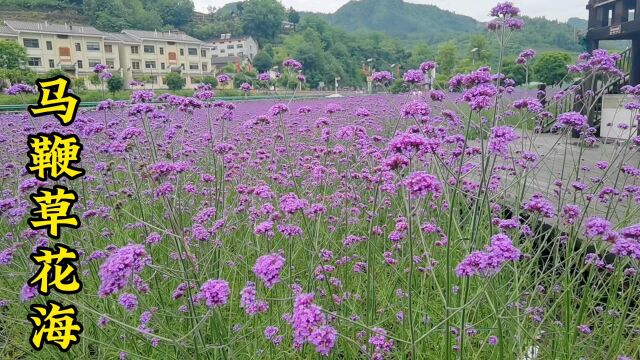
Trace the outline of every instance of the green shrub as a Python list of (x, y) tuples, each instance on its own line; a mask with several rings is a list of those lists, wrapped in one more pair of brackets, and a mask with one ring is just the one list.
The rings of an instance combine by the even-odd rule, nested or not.
[(113, 75), (112, 78), (107, 81), (107, 86), (109, 91), (113, 94), (114, 94), (118, 91), (123, 89), (124, 83), (123, 79), (121, 76), (117, 75)]
[(165, 78), (166, 84), (170, 90), (178, 90), (182, 89), (185, 85), (186, 84), (186, 80), (178, 73), (174, 72), (170, 72)]

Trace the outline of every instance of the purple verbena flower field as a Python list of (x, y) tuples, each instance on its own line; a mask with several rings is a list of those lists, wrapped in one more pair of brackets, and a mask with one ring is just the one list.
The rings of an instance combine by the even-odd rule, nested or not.
[[(638, 260), (640, 253), (640, 136), (605, 143), (579, 112), (556, 112), (556, 106), (572, 89), (549, 94), (550, 104), (540, 104), (534, 91), (514, 88), (496, 69), (483, 68), (451, 78), (450, 88), (393, 95), (384, 92), (392, 73), (377, 73), (379, 94), (327, 99), (228, 102), (219, 100), (204, 86), (187, 98), (141, 90), (132, 95), (131, 103), (104, 100), (97, 109), (80, 110), (73, 126), (64, 127), (53, 117), (32, 118), (26, 113), (0, 114), (0, 328), (5, 359), (36, 356), (26, 340), (32, 325), (26, 320), (29, 304), (44, 300), (26, 282), (36, 269), (29, 256), (37, 246), (53, 245), (44, 231), (30, 230), (26, 222), (33, 205), (28, 196), (40, 186), (69, 185), (80, 197), (73, 210), (83, 221), (78, 230), (62, 229), (61, 241), (78, 250), (82, 292), (72, 295), (49, 294), (49, 298), (77, 306), (84, 329), (81, 341), (65, 356), (96, 359), (314, 359), (635, 359), (639, 356), (640, 336)], [(39, 182), (26, 172), (28, 134), (54, 132), (78, 135), (84, 145), (81, 164), (87, 173), (76, 181)], [(491, 28), (499, 33), (521, 29), (517, 8), (504, 3), (492, 10)], [(610, 54), (605, 51), (576, 60), (580, 71), (616, 73)], [(438, 66), (430, 61), (403, 76), (410, 86), (424, 82), (424, 72)], [(639, 87), (628, 87), (628, 103), (639, 104)], [(58, 350), (45, 347), (37, 356), (59, 359)], [(290, 58), (284, 66), (304, 70), (304, 65)], [(551, 133), (541, 133), (542, 124), (556, 120)], [(522, 58), (536, 56), (531, 49)]]

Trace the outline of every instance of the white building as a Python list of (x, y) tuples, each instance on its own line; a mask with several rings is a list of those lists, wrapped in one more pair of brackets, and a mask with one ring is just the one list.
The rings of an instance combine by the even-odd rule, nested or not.
[(123, 30), (121, 34), (109, 34), (115, 37), (121, 38), (123, 42), (120, 53), (120, 58), (123, 65), (126, 81), (134, 79), (143, 79), (160, 88), (165, 87), (164, 76), (172, 71), (179, 72), (186, 78), (186, 87), (192, 87), (199, 82), (198, 78), (211, 73), (210, 56), (210, 46), (197, 39), (180, 32), (166, 32), (131, 30)]
[(94, 66), (100, 63), (109, 65), (113, 69), (121, 68), (119, 56), (119, 42), (111, 38), (106, 34), (92, 27), (65, 24), (37, 23), (7, 20), (0, 28), (0, 39), (14, 40), (27, 49), (27, 66), (38, 73), (44, 73), (53, 69), (62, 69), (66, 71), (72, 76), (76, 77), (90, 75)]
[(218, 57), (225, 58), (225, 57), (232, 58), (240, 58), (244, 62), (248, 61), (251, 62), (259, 50), (258, 43), (251, 37), (231, 37), (231, 34), (222, 34), (220, 38), (207, 42), (211, 49), (211, 57), (214, 58)]
[[(211, 46), (181, 32), (167, 32), (124, 30), (120, 33), (106, 33), (89, 26), (64, 24), (40, 23), (7, 20), (0, 24), (0, 40), (13, 40), (26, 47), (28, 59), (26, 65), (35, 72), (43, 74), (52, 69), (62, 69), (72, 77), (83, 77), (88, 79), (93, 72), (93, 67), (100, 63), (107, 65), (112, 73), (118, 74), (123, 77), (127, 89), (131, 80), (144, 81), (145, 87), (156, 88), (166, 88), (165, 77), (171, 71), (180, 72), (186, 80), (186, 87), (192, 87), (199, 82), (202, 76), (211, 75)], [(87, 86), (92, 87), (87, 80)]]

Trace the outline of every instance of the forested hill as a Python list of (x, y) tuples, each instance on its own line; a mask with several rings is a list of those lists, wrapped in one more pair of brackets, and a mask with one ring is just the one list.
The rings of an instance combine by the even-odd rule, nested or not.
[(434, 43), (450, 40), (452, 35), (459, 34), (467, 34), (480, 31), (482, 27), (480, 23), (473, 18), (456, 14), (452, 12), (446, 11), (432, 5), (422, 5), (406, 3), (401, 0), (363, 0), (359, 1), (352, 1), (346, 4), (333, 14), (328, 15), (327, 19), (331, 24), (350, 32), (369, 32), (376, 31), (405, 40), (419, 40)]
[[(363, 33), (378, 32), (397, 38), (410, 45), (421, 43), (435, 44), (451, 40), (462, 40), (475, 33), (480, 33), (484, 31), (484, 24), (472, 18), (441, 9), (435, 6), (408, 3), (401, 0), (352, 0), (332, 14), (312, 14), (321, 16), (331, 24), (346, 31)], [(543, 50), (563, 50), (573, 52), (581, 51), (578, 40), (579, 32), (586, 30), (586, 20), (575, 18), (570, 19), (570, 23), (564, 23), (543, 18), (525, 18), (527, 24), (524, 30), (515, 34), (512, 43), (513, 49), (532, 48)], [(303, 17), (311, 14), (302, 13)]]

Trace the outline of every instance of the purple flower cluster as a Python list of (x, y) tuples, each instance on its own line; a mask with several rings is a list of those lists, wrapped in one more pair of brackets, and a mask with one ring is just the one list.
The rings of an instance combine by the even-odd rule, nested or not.
[(283, 104), (275, 104), (270, 108), (269, 113), (272, 116), (278, 116), (285, 113), (289, 111), (289, 109), (287, 105)]
[(394, 78), (391, 72), (387, 71), (382, 71), (378, 72), (374, 72), (371, 76), (373, 82), (380, 84), (389, 84), (393, 82)]
[(522, 205), (522, 206), (525, 211), (532, 213), (537, 213), (541, 215), (546, 218), (551, 218), (555, 216), (555, 206), (541, 194), (537, 193), (530, 198), (531, 199)]
[(94, 66), (93, 71), (95, 73), (101, 73), (105, 71), (108, 68), (107, 65), (99, 63)]
[(136, 90), (138, 91), (133, 91), (131, 97), (131, 102), (132, 104), (143, 103), (151, 102), (155, 96), (154, 92), (150, 90)]
[(223, 74), (218, 75), (217, 78), (218, 83), (223, 84), (224, 84), (228, 83), (231, 79), (232, 78), (228, 75), (223, 73)]
[(271, 75), (267, 72), (262, 73), (258, 74), (257, 79), (260, 81), (266, 82), (271, 80)]
[(499, 19), (490, 21), (487, 25), (487, 29), (491, 31), (497, 31), (503, 29), (508, 29), (514, 31), (523, 29), (526, 23), (522, 19), (516, 18), (507, 18), (505, 19)]
[(300, 199), (295, 193), (289, 193), (280, 197), (280, 202), (279, 206), (282, 211), (290, 215), (303, 210), (308, 206), (308, 201), (304, 199)]
[(587, 117), (577, 112), (568, 112), (558, 115), (558, 122), (561, 126), (572, 127), (576, 129), (581, 129), (587, 125)]
[(299, 61), (289, 58), (291, 59), (288, 59), (284, 60), (282, 65), (287, 68), (294, 70), (301, 70), (303, 66), (302, 65)]
[(528, 64), (528, 61), (532, 59), (536, 56), (536, 51), (532, 49), (526, 49), (528, 50), (523, 50), (519, 55), (516, 61), (517, 64), (524, 65)]
[(470, 254), (456, 267), (455, 272), (458, 277), (483, 276), (489, 276), (497, 274), (507, 262), (519, 260), (521, 255), (520, 250), (514, 247), (510, 238), (503, 234), (496, 234), (491, 239), (491, 244), (486, 247), (484, 251), (475, 251)]
[(99, 275), (101, 280), (101, 284), (98, 292), (100, 297), (105, 297), (118, 292), (133, 280), (138, 279), (138, 274), (142, 272), (146, 266), (151, 263), (151, 259), (146, 252), (143, 245), (127, 245), (117, 250), (110, 255), (100, 267)]
[(247, 282), (245, 286), (240, 293), (240, 307), (244, 309), (246, 314), (252, 316), (257, 314), (266, 312), (269, 308), (268, 303), (262, 300), (258, 300), (257, 295), (256, 287), (255, 283), (251, 282)]
[(589, 238), (593, 238), (599, 236), (603, 236), (612, 230), (612, 224), (607, 220), (600, 217), (593, 216), (587, 219), (585, 224), (585, 228), (584, 235)]
[(211, 279), (202, 284), (200, 288), (200, 292), (195, 296), (196, 300), (200, 301), (204, 300), (205, 304), (210, 308), (216, 308), (225, 305), (229, 299), (230, 291), (229, 285), (227, 281), (223, 280)]
[(430, 194), (434, 200), (438, 198), (442, 195), (442, 186), (439, 180), (434, 176), (423, 171), (418, 171), (410, 174), (404, 180), (404, 185), (409, 191), (412, 197), (424, 197)]
[(419, 70), (411, 69), (404, 73), (403, 78), (404, 82), (415, 85), (424, 83), (425, 78), (424, 77), (424, 73)]
[(426, 102), (418, 100), (414, 100), (409, 102), (402, 107), (402, 113), (403, 117), (408, 118), (415, 118), (419, 119), (423, 117), (427, 116), (431, 113), (431, 109), (429, 107)]
[(313, 303), (314, 299), (314, 294), (300, 294), (295, 298), (293, 312), (289, 319), (289, 322), (293, 329), (293, 344), (294, 348), (299, 350), (307, 342), (315, 346), (317, 352), (326, 357), (337, 343), (337, 332), (333, 327), (327, 324), (326, 318), (320, 307)]
[(136, 310), (138, 306), (138, 300), (136, 295), (128, 293), (124, 293), (120, 295), (119, 300), (120, 305), (126, 310), (130, 312), (132, 312)]
[(503, 3), (499, 3), (494, 7), (490, 10), (490, 16), (495, 17), (514, 17), (519, 15), (520, 9), (514, 6), (513, 2), (505, 2)]
[(618, 77), (624, 76), (624, 74), (621, 70), (617, 68), (617, 63), (621, 58), (620, 54), (615, 53), (611, 54), (605, 49), (597, 49), (590, 53), (584, 53), (579, 56), (576, 64), (570, 65), (567, 70), (571, 73), (603, 73)]
[(508, 126), (496, 126), (491, 129), (491, 133), (488, 145), (489, 152), (493, 154), (505, 156), (509, 155), (509, 144), (516, 140), (520, 138), (512, 127)]
[(420, 71), (421, 71), (426, 74), (427, 73), (438, 68), (438, 64), (434, 61), (428, 61), (421, 63), (419, 67)]
[(258, 258), (253, 268), (255, 275), (263, 281), (266, 288), (271, 289), (276, 284), (280, 282), (280, 273), (285, 264), (285, 258), (277, 252), (273, 254), (264, 255)]
[(12, 85), (3, 92), (6, 93), (4, 94), (13, 96), (21, 94), (31, 94), (36, 93), (36, 89), (29, 85), (24, 83), (17, 83)]

